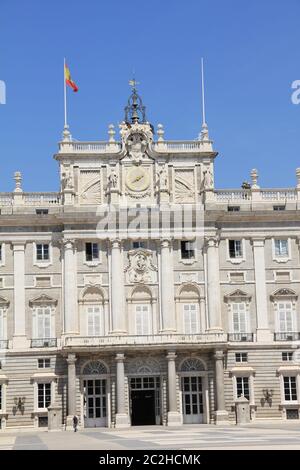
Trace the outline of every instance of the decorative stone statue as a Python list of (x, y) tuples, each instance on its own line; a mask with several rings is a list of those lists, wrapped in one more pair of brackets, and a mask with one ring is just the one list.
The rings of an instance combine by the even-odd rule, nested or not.
[(203, 172), (203, 186), (204, 190), (214, 189), (213, 188), (214, 184), (213, 179), (213, 177), (210, 169), (208, 169)]
[(157, 173), (157, 174), (159, 181), (159, 186), (161, 190), (168, 190), (168, 177), (167, 166), (165, 163), (159, 170)]
[(126, 144), (128, 155), (136, 161), (141, 161), (145, 153), (147, 145), (147, 141), (141, 133), (132, 133), (129, 138), (128, 137)]
[(70, 168), (65, 168), (65, 170), (62, 174), (62, 188), (63, 190), (68, 189), (72, 189), (74, 188), (72, 174), (70, 170)]
[(115, 170), (116, 169), (112, 169), (108, 177), (109, 186), (112, 190), (113, 189), (117, 188), (118, 180), (118, 176)]

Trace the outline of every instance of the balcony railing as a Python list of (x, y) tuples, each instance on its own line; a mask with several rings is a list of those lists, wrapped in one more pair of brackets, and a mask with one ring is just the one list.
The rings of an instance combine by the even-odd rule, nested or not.
[(254, 333), (229, 333), (228, 336), (228, 341), (233, 342), (253, 342), (254, 335), (252, 334)]
[(237, 202), (241, 203), (253, 202), (257, 203), (276, 202), (296, 202), (298, 199), (298, 194), (296, 189), (292, 188), (286, 189), (261, 189), (253, 191), (249, 189), (248, 190), (236, 189), (219, 189), (214, 191), (214, 199), (216, 202), (227, 203)]
[(137, 336), (133, 335), (115, 336), (82, 336), (66, 337), (64, 345), (66, 347), (85, 347), (110, 346), (145, 345), (187, 344), (205, 344), (226, 342), (226, 335), (222, 333), (205, 333), (201, 334), (191, 334), (187, 335), (183, 334), (169, 334), (147, 335), (143, 335)]
[(295, 341), (300, 340), (300, 333), (298, 332), (275, 332), (274, 335), (274, 341)]
[(30, 206), (46, 206), (59, 205), (61, 202), (61, 197), (60, 193), (52, 192), (41, 193), (37, 192), (38, 193), (23, 193), (23, 200), (25, 205)]
[(57, 345), (57, 338), (38, 338), (36, 339), (31, 339), (31, 348), (41, 348), (56, 347)]
[(234, 190), (216, 190), (215, 193), (215, 198), (217, 202), (235, 202), (250, 201), (251, 199), (251, 191), (249, 190), (236, 190), (232, 189)]
[(8, 349), (8, 340), (0, 340), (0, 350), (4, 349)]
[(65, 141), (59, 143), (59, 153), (79, 153), (96, 154), (115, 153), (121, 150), (122, 146), (120, 142), (106, 142), (108, 141), (103, 142), (99, 141), (100, 142), (79, 142)]

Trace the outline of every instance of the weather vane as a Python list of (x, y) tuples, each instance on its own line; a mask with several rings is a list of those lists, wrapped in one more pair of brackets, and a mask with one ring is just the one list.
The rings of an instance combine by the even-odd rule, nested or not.
[(134, 77), (133, 79), (129, 80), (129, 84), (132, 88), (134, 90), (136, 89), (136, 85), (137, 85), (140, 83), (136, 81)]

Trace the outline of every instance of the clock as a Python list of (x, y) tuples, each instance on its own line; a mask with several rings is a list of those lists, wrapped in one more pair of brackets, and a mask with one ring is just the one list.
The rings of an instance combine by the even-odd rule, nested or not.
[(134, 167), (127, 171), (126, 178), (126, 186), (132, 191), (138, 192), (143, 191), (144, 191), (149, 188), (150, 182), (149, 174), (144, 168), (140, 167)]

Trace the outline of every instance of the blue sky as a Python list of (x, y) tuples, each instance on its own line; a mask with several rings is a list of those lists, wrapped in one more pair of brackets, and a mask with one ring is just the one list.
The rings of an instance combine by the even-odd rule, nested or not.
[(201, 124), (200, 67), (201, 55), (205, 60), (207, 119), (210, 135), (219, 154), (215, 167), (216, 187), (239, 187), (243, 180), (249, 179), (250, 170), (255, 166), (259, 171), (259, 183), (264, 187), (286, 187), (295, 185), (295, 168), (300, 165), (300, 106), (291, 103), (291, 83), (300, 77), (300, 0), (247, 0), (153, 0), (149, 1), (99, 0), (53, 0), (49, 2), (38, 0), (0, 0), (0, 79), (5, 81), (7, 89), (7, 104), (0, 107), (0, 192), (13, 190), (12, 174), (16, 169), (23, 172), (23, 188), (28, 191), (49, 191), (58, 189), (58, 167), (52, 156), (56, 151), (63, 127), (63, 56), (67, 58), (73, 78), (79, 86), (79, 93), (68, 92), (69, 122), (73, 137), (79, 140), (106, 140), (108, 123), (118, 124), (123, 118), (123, 110), (130, 92), (128, 82), (134, 69), (139, 83), (139, 90), (147, 109), (147, 117), (156, 127), (158, 123), (164, 123), (166, 139), (193, 139), (197, 137)]

